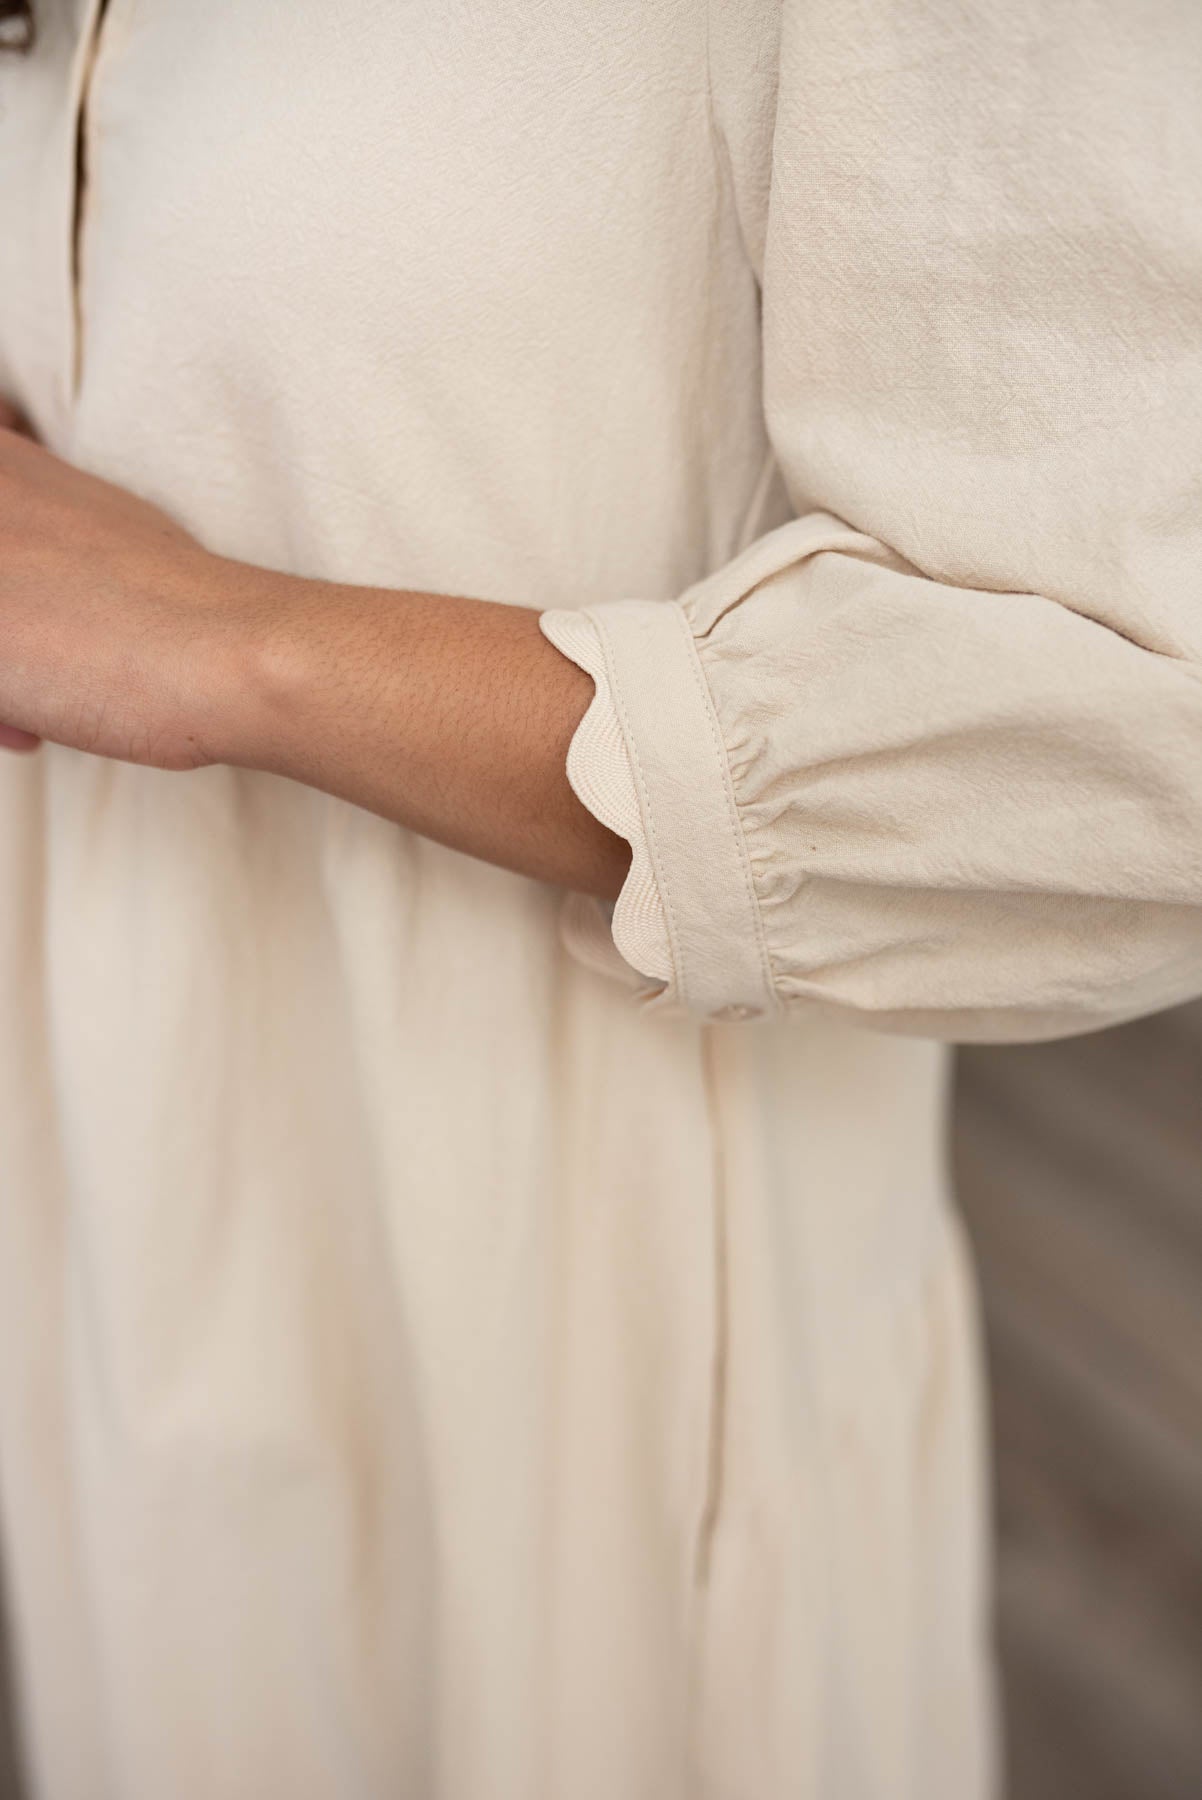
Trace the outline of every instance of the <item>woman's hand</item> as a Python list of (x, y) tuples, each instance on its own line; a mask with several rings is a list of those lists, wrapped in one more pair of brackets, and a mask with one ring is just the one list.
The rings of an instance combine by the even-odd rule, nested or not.
[(11, 410), (0, 424), (0, 746), (23, 751), (44, 738), (79, 751), (175, 771), (222, 762), (284, 775), (343, 798), (461, 851), (534, 877), (607, 897), (617, 895), (629, 864), (630, 846), (599, 824), (573, 794), (564, 771), (568, 742), (592, 695), (592, 681), (542, 636), (534, 609), (481, 600), (325, 583), (258, 569), (210, 553), (157, 508), (58, 459), (21, 434)]
[(233, 708), (245, 620), (226, 572), (236, 567), (206, 553), (187, 533), (154, 507), (62, 461), (29, 439), (12, 407), (0, 406), (0, 747), (31, 750), (44, 738), (82, 751), (167, 769), (193, 768), (222, 757), (222, 729)]

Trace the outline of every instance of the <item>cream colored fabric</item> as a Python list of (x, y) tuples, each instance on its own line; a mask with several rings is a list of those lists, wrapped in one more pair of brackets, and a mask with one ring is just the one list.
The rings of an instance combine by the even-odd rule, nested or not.
[[(1086, 8), (1087, 25), (1029, 44), (1009, 23), (938, 4), (884, 12), (859, 47), (816, 27), (825, 9), (786, 8), (773, 153), (744, 178), (753, 255), (763, 283), (766, 418), (796, 518), (696, 585), (668, 612), (610, 599), (587, 613), (605, 640), (605, 694), (625, 742), (610, 734), (612, 767), (637, 772), (642, 807), (629, 886), (655, 869), (675, 971), (669, 991), (651, 1002), (721, 1016), (835, 1006), (880, 1027), (965, 1039), (1061, 1035), (1155, 1009), (1202, 991), (1202, 232), (1178, 210), (1202, 168), (1202, 111), (1188, 102), (1202, 65), (1197, 13), (1163, 4), (1137, 23), (1112, 5)], [(543, 629), (571, 655), (553, 611)], [(582, 727), (598, 750), (605, 733), (591, 715)], [(908, 39), (915, 62), (893, 64)]]
[(566, 896), (562, 924), (569, 949), (592, 967), (627, 980), (640, 972), (651, 979), (647, 992), (654, 995), (667, 986), (672, 976), (671, 949), (663, 904), (651, 861), (647, 835), (642, 827), (635, 771), (608, 682), (601, 634), (585, 612), (548, 611), (539, 616), (544, 634), (594, 679), (594, 695), (570, 743), (566, 770), (574, 791), (605, 826), (632, 844), (632, 862), (616, 905), (579, 895)]
[(982, 1800), (992, 1763), (975, 1322), (944, 1166), (945, 1037), (1072, 1030), (1199, 991), (1198, 467), (1199, 19), (1185, 4), (1087, 6), (581, 0), (391, 7), (368, 0), (110, 0), (41, 0), (37, 50), (0, 63), (0, 382), (56, 450), (160, 502), (221, 553), (340, 580), (473, 594), (587, 616), (605, 659), (593, 757), (575, 775), (643, 837), (671, 964), (588, 966), (575, 902), (279, 779), (220, 768), (174, 777), (50, 749), (0, 770), (0, 1499), (29, 1767), (40, 1800), (736, 1800)]

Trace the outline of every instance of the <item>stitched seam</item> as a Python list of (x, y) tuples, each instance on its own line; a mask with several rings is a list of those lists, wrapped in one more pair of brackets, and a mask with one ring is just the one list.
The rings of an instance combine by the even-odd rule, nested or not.
[(711, 1134), (714, 1213), (713, 1273), (714, 1283), (713, 1350), (710, 1373), (710, 1440), (705, 1472), (705, 1502), (698, 1525), (694, 1559), (694, 1585), (698, 1590), (709, 1587), (717, 1530), (724, 1511), (723, 1503), (728, 1483), (728, 1421), (730, 1398), (729, 1182), (718, 1078), (714, 1063), (719, 1051), (713, 1026), (705, 1026), (701, 1037), (701, 1066)]
[(697, 688), (700, 702), (709, 730), (719, 768), (719, 776), (727, 808), (728, 819), (740, 863), (760, 956), (762, 986), (767, 992), (770, 1012), (778, 1012), (781, 1006), (775, 989), (770, 958), (747, 848), (728, 762), (711, 697), (688, 620), (678, 603), (673, 603), (680, 628), (687, 642), (687, 657)]
[(585, 609), (588, 616), (596, 626), (601, 639), (612, 699), (636, 776), (636, 785), (653, 868), (663, 901), (677, 991), (683, 1004), (687, 1006), (687, 984), (671, 888), (661, 854), (650, 801), (650, 791), (618, 677), (607, 625), (598, 613)]

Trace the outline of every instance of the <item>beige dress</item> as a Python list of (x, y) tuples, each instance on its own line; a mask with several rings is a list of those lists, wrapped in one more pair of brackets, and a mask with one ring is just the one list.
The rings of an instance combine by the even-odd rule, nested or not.
[(220, 553), (315, 575), (540, 605), (550, 637), (598, 676), (570, 761), (577, 788), (635, 842), (631, 880), (614, 913), (452, 853), (296, 784), (223, 768), (172, 776), (56, 749), (0, 763), (0, 1489), (26, 1757), (40, 1800), (973, 1800), (991, 1788), (991, 1719), (976, 1333), (944, 1168), (945, 1042), (1080, 1031), (1202, 991), (1202, 11), (1190, 0), (857, 0), (110, 0), (42, 0), (36, 52), (0, 61), (0, 383), (57, 451), (159, 502)]

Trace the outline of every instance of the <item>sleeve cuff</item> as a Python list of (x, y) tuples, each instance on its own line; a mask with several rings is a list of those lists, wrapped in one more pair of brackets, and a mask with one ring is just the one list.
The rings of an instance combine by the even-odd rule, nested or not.
[(722, 738), (688, 620), (678, 602), (618, 600), (576, 612), (555, 608), (539, 616), (543, 635), (594, 677), (598, 691), (569, 748), (568, 775), (579, 798), (606, 825), (632, 842), (632, 869), (612, 914), (612, 940), (626, 963), (659, 980), (648, 1009), (686, 1013), (717, 1021), (757, 1018), (778, 1011), (760, 917)]
[(672, 962), (663, 907), (644, 834), (633, 768), (614, 706), (599, 629), (585, 612), (560, 610), (539, 617), (544, 635), (565, 655), (593, 678), (596, 692), (569, 745), (566, 774), (577, 797), (602, 824), (631, 844), (633, 860), (617, 902), (609, 903), (584, 895), (568, 895), (563, 912), (563, 931), (569, 947), (578, 958), (601, 972), (625, 979), (640, 975), (653, 981), (652, 996), (671, 981)]

